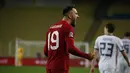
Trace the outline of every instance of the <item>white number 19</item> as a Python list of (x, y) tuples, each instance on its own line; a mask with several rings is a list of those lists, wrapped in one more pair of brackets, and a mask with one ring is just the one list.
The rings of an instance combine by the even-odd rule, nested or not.
[[(57, 31), (53, 31), (51, 35), (51, 32), (49, 32), (48, 37), (48, 49), (51, 48), (49, 49), (54, 50), (58, 49), (59, 45), (59, 32)], [(55, 45), (51, 45), (50, 43), (55, 43)], [(55, 34), (56, 38), (54, 40), (54, 36)]]

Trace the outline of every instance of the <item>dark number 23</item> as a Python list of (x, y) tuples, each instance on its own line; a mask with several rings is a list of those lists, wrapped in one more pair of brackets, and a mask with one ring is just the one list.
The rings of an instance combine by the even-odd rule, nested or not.
[(102, 56), (106, 56), (111, 57), (112, 56), (114, 44), (110, 43), (100, 43), (100, 47), (101, 45), (100, 49), (100, 53)]

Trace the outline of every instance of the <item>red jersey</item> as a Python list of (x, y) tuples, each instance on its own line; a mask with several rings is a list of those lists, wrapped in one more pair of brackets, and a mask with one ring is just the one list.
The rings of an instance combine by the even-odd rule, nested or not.
[(46, 64), (47, 69), (61, 69), (68, 70), (69, 68), (69, 53), (76, 55), (81, 57), (88, 58), (88, 54), (86, 54), (82, 52), (79, 51), (74, 45), (74, 30), (72, 26), (65, 21), (61, 21), (49, 27), (48, 31), (46, 35), (46, 43), (44, 47), (44, 54), (48, 57), (47, 66)]

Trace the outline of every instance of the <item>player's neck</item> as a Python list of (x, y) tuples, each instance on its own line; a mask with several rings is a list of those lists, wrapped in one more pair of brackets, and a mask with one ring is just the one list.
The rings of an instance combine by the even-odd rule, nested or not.
[(66, 17), (63, 17), (62, 19), (63, 21), (67, 21), (68, 24), (71, 24), (72, 21), (70, 21), (72, 20)]
[(113, 33), (108, 33), (105, 35), (113, 35)]

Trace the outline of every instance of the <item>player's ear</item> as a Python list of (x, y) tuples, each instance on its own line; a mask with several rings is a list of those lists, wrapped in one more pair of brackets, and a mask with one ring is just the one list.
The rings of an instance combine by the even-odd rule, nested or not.
[(72, 19), (72, 11), (68, 12), (68, 18), (71, 19)]

